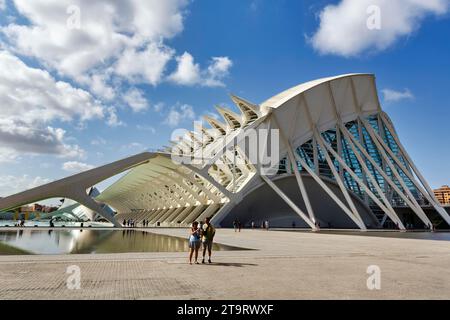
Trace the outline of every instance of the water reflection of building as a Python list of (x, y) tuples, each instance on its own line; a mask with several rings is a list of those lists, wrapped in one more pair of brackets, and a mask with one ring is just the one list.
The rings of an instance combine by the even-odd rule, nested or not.
[(447, 185), (445, 185), (440, 188), (434, 190), (434, 193), (436, 197), (440, 203), (446, 205), (450, 205), (450, 187)]
[(47, 206), (36, 203), (34, 204), (25, 205), (20, 207), (19, 207), (18, 211), (21, 212), (36, 213), (34, 212), (47, 213), (52, 212), (58, 209), (57, 207), (53, 206)]
[(59, 208), (52, 206), (42, 205), (38, 203), (33, 203), (35, 204), (30, 204), (21, 206), (14, 210), (11, 217), (11, 213), (7, 218), (11, 218), (15, 220), (23, 219), (27, 220), (34, 219), (38, 219), (40, 218), (42, 214), (47, 214), (55, 211)]
[(111, 230), (56, 230), (51, 230), (45, 231), (34, 229), (0, 232), (0, 241), (20, 249), (36, 254), (51, 254), (84, 253), (92, 253), (103, 241), (107, 242), (108, 238), (113, 231)]

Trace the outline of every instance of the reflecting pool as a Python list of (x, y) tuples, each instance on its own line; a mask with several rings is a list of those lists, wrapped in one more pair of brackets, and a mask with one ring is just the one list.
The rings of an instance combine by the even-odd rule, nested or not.
[[(27, 227), (49, 227), (50, 225), (49, 221), (26, 220), (24, 226)], [(54, 221), (55, 227), (80, 227), (82, 222), (62, 221)], [(108, 222), (84, 222), (83, 225), (85, 227), (113, 227), (113, 224)], [(18, 224), (18, 221), (10, 220), (0, 220), (0, 227), (12, 227)]]
[[(131, 230), (97, 230), (83, 229), (61, 230), (46, 230), (26, 229), (24, 230), (12, 230), (0, 231), (0, 255), (13, 254), (84, 254), (107, 253), (146, 252), (188, 252), (188, 240), (183, 238), (157, 234), (145, 231)], [(228, 250), (246, 250), (242, 248), (234, 247), (219, 244), (214, 244), (213, 250), (219, 251)]]

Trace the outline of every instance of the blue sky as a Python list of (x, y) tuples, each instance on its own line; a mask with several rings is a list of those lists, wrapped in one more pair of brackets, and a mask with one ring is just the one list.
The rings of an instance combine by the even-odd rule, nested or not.
[[(106, 1), (48, 1), (0, 0), (0, 197), (150, 148), (157, 148), (167, 143), (173, 129), (182, 127), (190, 129), (193, 121), (214, 110), (216, 104), (232, 105), (228, 95), (232, 93), (257, 103), (299, 83), (322, 77), (354, 72), (375, 73), (382, 106), (393, 120), (399, 135), (414, 161), (433, 187), (450, 184), (450, 173), (446, 159), (450, 159), (450, 149), (447, 141), (450, 93), (450, 36), (449, 0), (432, 0), (420, 5), (413, 0), (389, 1), (344, 0), (334, 1), (205, 0), (129, 1), (110, 2)], [(374, 11), (367, 10), (373, 3), (380, 9), (381, 27), (375, 31), (363, 27)], [(67, 30), (67, 19), (75, 17), (69, 7), (79, 8), (80, 26)]]

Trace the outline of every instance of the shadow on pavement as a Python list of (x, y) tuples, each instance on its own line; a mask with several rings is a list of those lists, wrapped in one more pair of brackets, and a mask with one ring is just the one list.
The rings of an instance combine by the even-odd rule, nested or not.
[(257, 266), (257, 264), (245, 263), (232, 263), (218, 262), (214, 262), (210, 264), (208, 263), (206, 263), (206, 265), (213, 266), (221, 266), (236, 267), (253, 266)]

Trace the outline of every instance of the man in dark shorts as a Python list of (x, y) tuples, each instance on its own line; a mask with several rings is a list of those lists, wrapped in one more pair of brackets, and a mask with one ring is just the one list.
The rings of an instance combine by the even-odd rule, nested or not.
[(203, 257), (202, 262), (204, 265), (205, 261), (206, 250), (208, 250), (208, 262), (211, 263), (211, 257), (213, 240), (215, 233), (215, 228), (211, 225), (209, 217), (205, 219), (205, 222), (202, 227), (202, 235), (203, 253)]

